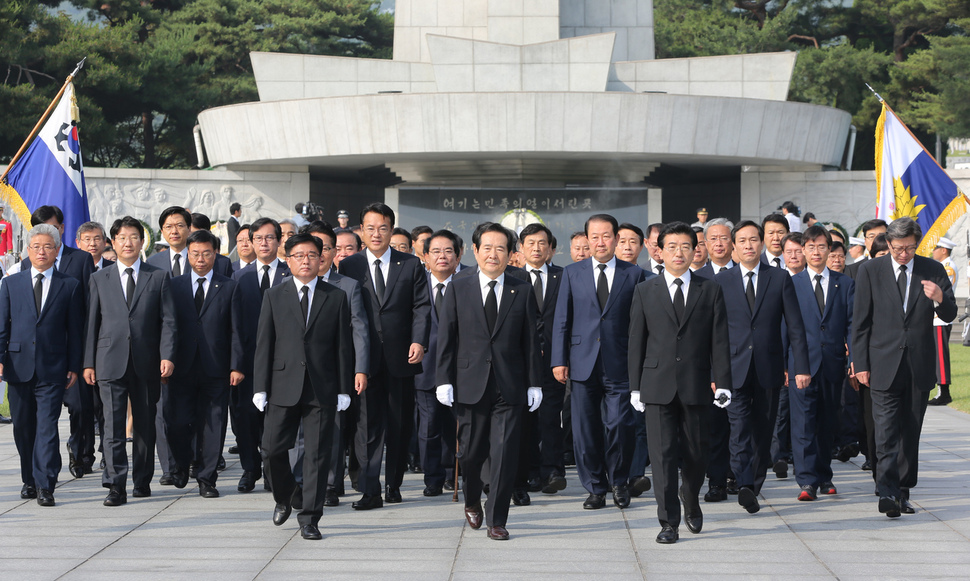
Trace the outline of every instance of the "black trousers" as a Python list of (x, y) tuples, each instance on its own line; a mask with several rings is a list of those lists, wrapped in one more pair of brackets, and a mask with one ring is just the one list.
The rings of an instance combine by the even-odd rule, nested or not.
[(786, 460), (792, 456), (792, 406), (790, 400), (790, 393), (786, 386), (782, 386), (778, 393), (779, 401), (771, 445), (771, 457), (772, 463), (778, 460)]
[[(446, 470), (448, 463), (445, 459), (445, 448), (450, 448), (452, 452), (452, 465), (454, 450), (454, 421), (452, 416), (443, 405), (438, 402), (434, 390), (415, 390), (416, 407), (419, 419), (417, 430), (417, 437), (418, 455), (420, 459), (424, 482), (426, 486), (438, 488), (442, 487), (446, 479)], [(452, 429), (445, 432), (447, 424), (452, 424)], [(450, 438), (451, 445), (447, 446)]]
[(318, 523), (323, 511), (334, 429), (334, 418), (336, 411), (336, 396), (327, 401), (320, 401), (316, 396), (309, 381), (309, 377), (305, 376), (302, 394), (298, 403), (293, 406), (278, 406), (271, 403), (266, 407), (262, 447), (266, 476), (271, 483), (273, 496), (276, 503), (289, 505), (297, 485), (290, 463), (289, 450), (294, 447), (301, 424), (304, 430), (303, 491), (303, 505), (297, 516), (300, 526)]
[(355, 440), (355, 450), (360, 466), (358, 477), (358, 487), (365, 495), (378, 495), (382, 494), (380, 478), (381, 462), (386, 442), (387, 454), (385, 468), (386, 485), (392, 489), (400, 488), (407, 469), (409, 444), (413, 430), (415, 398), (414, 377), (392, 377), (387, 370), (384, 363), (368, 380), (368, 388), (360, 396), (360, 409)]
[(240, 465), (244, 471), (254, 473), (258, 480), (262, 475), (262, 459), (260, 455), (259, 448), (263, 433), (264, 413), (259, 411), (253, 403), (252, 380), (251, 376), (247, 376), (240, 384), (230, 389), (230, 407), (232, 414), (233, 430), (239, 450)]
[(908, 489), (916, 486), (918, 478), (918, 458), (919, 440), (929, 394), (916, 388), (911, 368), (907, 349), (904, 353), (897, 373), (889, 386), (872, 386), (871, 393), (875, 441), (876, 461), (874, 473), (879, 495), (900, 498), (908, 498)]
[(195, 459), (197, 480), (211, 486), (215, 486), (218, 475), (216, 467), (222, 451), (228, 418), (229, 386), (228, 378), (211, 378), (205, 375), (200, 368), (194, 368), (191, 373), (169, 381), (167, 398), (163, 400), (167, 437), (175, 463), (181, 470), (188, 471), (189, 464)]
[(488, 480), (490, 488), (488, 501), (485, 505), (485, 517), (487, 526), (506, 526), (516, 474), (520, 446), (519, 437), (524, 406), (509, 404), (500, 396), (494, 377), (490, 376), (485, 394), (479, 402), (473, 405), (454, 403), (458, 419), (459, 460), (464, 478), (465, 507), (480, 506), (483, 486), (482, 469), (487, 459), (489, 465)]
[[(671, 403), (664, 405), (647, 404), (644, 416), (647, 430), (647, 435), (658, 517), (661, 525), (668, 524), (675, 528), (679, 526), (681, 519), (681, 509), (678, 491), (682, 490), (687, 501), (696, 505), (705, 478), (709, 449), (708, 405), (685, 405), (676, 394)], [(678, 488), (678, 469), (683, 478), (683, 484)]]
[(528, 492), (528, 480), (534, 478), (538, 478), (540, 473), (540, 437), (538, 413), (524, 413), (520, 419), (519, 449), (518, 462), (514, 490), (522, 492)]
[(771, 459), (770, 448), (777, 414), (780, 386), (763, 385), (759, 380), (752, 364), (741, 388), (733, 390), (732, 402), (727, 408), (730, 423), (731, 435), (730, 441), (731, 465), (739, 486), (752, 486), (756, 493), (760, 493)]
[(731, 437), (731, 428), (727, 411), (711, 403), (708, 412), (707, 421), (710, 427), (709, 434), (708, 476), (711, 486), (726, 486), (729, 475), (733, 477), (730, 466), (731, 453), (729, 445)]
[[(15, 445), (20, 456), (21, 476), (23, 483), (53, 492), (62, 463), (59, 447), (58, 421), (65, 392), (64, 386), (38, 382), (34, 379), (25, 383), (9, 383), (8, 393)], [(78, 388), (76, 383), (71, 389)]]
[(107, 488), (114, 487), (121, 489), (126, 487), (129, 468), (126, 440), (127, 408), (130, 399), (133, 425), (132, 472), (132, 482), (135, 487), (149, 487), (154, 474), (154, 453), (156, 441), (156, 431), (157, 399), (151, 397), (148, 384), (135, 373), (133, 364), (130, 359), (123, 378), (110, 380), (97, 380), (104, 408), (105, 420), (104, 453), (106, 466), (102, 478), (102, 485)]
[(70, 425), (70, 435), (68, 441), (68, 447), (76, 460), (89, 467), (94, 464), (96, 443), (95, 434), (95, 417), (93, 388), (79, 377), (75, 385), (64, 393), (63, 399), (69, 411)]
[(554, 379), (542, 386), (543, 400), (537, 412), (538, 416), (540, 452), (539, 478), (545, 482), (553, 472), (565, 476), (565, 468), (563, 460), (564, 447), (563, 443), (565, 431), (564, 426), (563, 410), (565, 401), (565, 386)]

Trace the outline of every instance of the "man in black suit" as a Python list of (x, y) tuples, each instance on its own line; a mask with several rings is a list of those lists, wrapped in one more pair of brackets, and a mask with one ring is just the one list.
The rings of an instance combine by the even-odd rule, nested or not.
[(952, 322), (957, 313), (952, 287), (943, 266), (931, 259), (914, 254), (923, 235), (920, 226), (910, 218), (900, 218), (890, 224), (885, 235), (891, 255), (870, 260), (857, 271), (853, 318), (852, 349), (854, 373), (859, 383), (870, 387), (875, 434), (875, 473), (880, 512), (892, 517), (916, 511), (909, 502), (910, 491), (917, 483), (919, 439), (929, 394), (935, 385), (933, 325), (934, 312), (944, 322)]
[(415, 393), (418, 416), (418, 451), (424, 474), (424, 496), (439, 496), (447, 483), (454, 483), (454, 469), (456, 424), (455, 417), (439, 403), (436, 397), (437, 350), (440, 315), (444, 306), (444, 296), (448, 293), (455, 273), (459, 265), (461, 242), (455, 234), (447, 230), (439, 230), (424, 240), (423, 254), (429, 269), (429, 295), (432, 301), (429, 349), (422, 363), (423, 371), (415, 377)]
[(763, 238), (763, 251), (760, 257), (761, 264), (771, 266), (780, 269), (785, 269), (787, 265), (784, 254), (784, 246), (783, 241), (790, 231), (790, 226), (788, 221), (782, 214), (774, 213), (766, 216), (761, 223), (761, 227), (764, 233)]
[(318, 275), (322, 241), (308, 234), (296, 234), (288, 239), (285, 248), (292, 281), (267, 290), (259, 317), (254, 367), (255, 371), (253, 405), (266, 413), (262, 445), (267, 477), (271, 483), (276, 504), (273, 519), (274, 525), (281, 526), (291, 514), (293, 495), (297, 487), (290, 464), (288, 451), (292, 448), (302, 424), (305, 436), (304, 483), (301, 506), (298, 516), (302, 538), (310, 540), (322, 539), (317, 523), (322, 515), (334, 427), (334, 415), (349, 406), (354, 370), (352, 334), (349, 304), (344, 291), (320, 281)]
[[(480, 528), (484, 516), (488, 537), (494, 540), (508, 540), (506, 525), (516, 475), (522, 412), (528, 402), (530, 412), (537, 410), (542, 400), (541, 379), (541, 360), (535, 296), (529, 284), (505, 274), (516, 236), (499, 224), (490, 223), (474, 232), (473, 246), (480, 273), (454, 280), (445, 296), (439, 325), (436, 397), (445, 405), (457, 404), (460, 459), (464, 476), (465, 516), (472, 529)], [(481, 502), (483, 488), (482, 469), (487, 459), (489, 463), (489, 498), (484, 515)]]
[(53, 493), (61, 466), (57, 424), (65, 392), (75, 384), (81, 366), (84, 298), (80, 282), (52, 268), (62, 243), (58, 230), (51, 225), (41, 224), (33, 227), (27, 235), (27, 248), (32, 266), (5, 279), (0, 287), (0, 377), (8, 382), (11, 413), (14, 423), (14, 440), (21, 459), (22, 498), (36, 498), (40, 506), (55, 506)]
[(256, 254), (250, 239), (250, 223), (241, 225), (235, 239), (235, 248), (237, 253), (238, 259), (232, 263), (232, 268), (234, 273), (239, 270), (246, 267), (256, 259)]
[(112, 223), (111, 234), (119, 261), (113, 266), (93, 274), (90, 279), (84, 360), (84, 379), (90, 384), (97, 382), (105, 408), (105, 454), (108, 458), (102, 480), (103, 486), (110, 489), (104, 502), (105, 506), (118, 506), (127, 502), (126, 486), (128, 467), (125, 432), (129, 399), (133, 421), (133, 497), (151, 496), (150, 483), (154, 471), (155, 415), (161, 387), (160, 382), (173, 374), (177, 337), (174, 303), (169, 288), (169, 277), (166, 272), (141, 262), (139, 255), (144, 238), (144, 228), (137, 219), (127, 216)]
[[(217, 252), (213, 269), (216, 273), (227, 277), (231, 277), (234, 271), (231, 260), (226, 256), (221, 253), (221, 239), (216, 238), (215, 243)], [(201, 230), (211, 231), (211, 220), (207, 215), (200, 213), (191, 213), (190, 233)]]
[(237, 202), (233, 202), (229, 207), (230, 215), (226, 222), (227, 226), (228, 246), (228, 251), (230, 254), (237, 244), (237, 237), (242, 225), (240, 220), (241, 212), (241, 204)]
[(782, 340), (783, 321), (792, 350), (792, 368), (797, 389), (805, 389), (810, 381), (805, 331), (791, 278), (787, 271), (761, 263), (764, 230), (758, 224), (746, 219), (736, 225), (732, 232), (732, 239), (741, 263), (737, 267), (716, 275), (714, 280), (721, 285), (727, 307), (732, 360), (731, 364), (733, 404), (727, 408), (731, 427), (731, 464), (739, 486), (738, 503), (751, 514), (761, 509), (757, 499), (771, 459), (770, 447), (777, 414), (780, 389), (785, 385), (785, 353)]
[(237, 281), (243, 316), (242, 332), (244, 355), (242, 372), (246, 378), (230, 392), (230, 405), (241, 465), (243, 472), (237, 486), (238, 492), (251, 492), (255, 487), (255, 482), (262, 478), (262, 459), (258, 450), (263, 431), (263, 414), (252, 405), (253, 391), (253, 357), (255, 352), (257, 325), (265, 291), (285, 281), (291, 275), (287, 264), (278, 259), (278, 251), (282, 234), (279, 224), (273, 219), (264, 217), (256, 220), (250, 225), (249, 236), (256, 253), (256, 260), (233, 274), (233, 280)]
[(883, 219), (873, 219), (863, 223), (861, 230), (864, 238), (865, 248), (865, 254), (859, 259), (846, 266), (844, 273), (854, 279), (862, 265), (870, 259), (870, 250), (876, 237), (887, 232), (888, 225)]
[[(697, 240), (694, 230), (684, 222), (675, 222), (665, 226), (658, 238), (665, 268), (663, 275), (637, 285), (631, 308), (629, 367), (631, 403), (635, 409), (645, 412), (645, 421), (661, 531), (656, 540), (663, 544), (676, 543), (683, 501), (687, 528), (694, 534), (701, 532), (703, 518), (698, 499), (705, 476), (708, 451), (708, 408), (712, 400), (712, 378), (714, 389), (713, 398), (725, 397), (719, 406), (727, 406), (731, 392), (731, 366), (726, 307), (720, 286), (712, 280), (692, 275), (689, 270)], [(678, 497), (678, 471), (684, 479)]]
[(422, 371), (421, 363), (429, 341), (430, 323), (430, 302), (424, 265), (416, 257), (389, 248), (395, 218), (393, 210), (382, 203), (373, 203), (361, 210), (361, 224), (365, 248), (363, 252), (347, 257), (340, 262), (339, 273), (357, 280), (361, 285), (370, 328), (370, 375), (367, 391), (362, 394), (355, 449), (360, 465), (358, 485), (364, 495), (352, 506), (357, 510), (367, 510), (382, 507), (380, 476), (381, 460), (385, 443), (387, 447), (385, 500), (390, 503), (402, 502), (400, 488), (408, 462), (408, 448), (413, 430), (415, 397), (414, 390), (414, 376)]
[(169, 441), (179, 477), (187, 474), (190, 463), (195, 462), (200, 495), (204, 498), (215, 498), (220, 495), (216, 487), (218, 461), (220, 457), (227, 423), (230, 385), (237, 386), (244, 379), (241, 372), (243, 353), (240, 335), (242, 315), (241, 302), (236, 295), (236, 282), (213, 271), (216, 253), (214, 236), (207, 230), (190, 233), (188, 240), (188, 261), (191, 271), (171, 280), (171, 291), (176, 308), (180, 342), (177, 353), (178, 366), (168, 385), (169, 392), (164, 411)]

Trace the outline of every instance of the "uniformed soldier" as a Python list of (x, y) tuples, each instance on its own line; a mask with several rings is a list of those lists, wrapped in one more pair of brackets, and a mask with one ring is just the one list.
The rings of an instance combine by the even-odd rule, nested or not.
[[(929, 401), (927, 405), (936, 406), (948, 405), (952, 400), (949, 389), (951, 377), (949, 343), (952, 325), (934, 316), (934, 334), (936, 345), (936, 354), (937, 358), (936, 371), (939, 390), (937, 396)], [(945, 237), (941, 237), (933, 251), (933, 258), (942, 264), (951, 283), (955, 288), (957, 281), (957, 269), (952, 260), (951, 255), (954, 244), (951, 240)]]

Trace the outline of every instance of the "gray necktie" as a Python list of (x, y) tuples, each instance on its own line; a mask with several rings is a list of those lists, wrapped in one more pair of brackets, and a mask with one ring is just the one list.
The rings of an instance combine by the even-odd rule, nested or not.
[(182, 274), (182, 270), (180, 262), (181, 256), (182, 254), (178, 253), (173, 256), (174, 263), (172, 266), (172, 276), (177, 277)]

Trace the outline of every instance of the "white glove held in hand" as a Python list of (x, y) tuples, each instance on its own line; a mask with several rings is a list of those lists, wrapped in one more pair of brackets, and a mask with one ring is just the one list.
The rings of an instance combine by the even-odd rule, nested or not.
[(640, 400), (640, 391), (632, 391), (630, 395), (630, 403), (637, 411), (641, 413), (645, 411), (645, 406)]
[(536, 411), (539, 407), (542, 401), (543, 396), (541, 387), (530, 387), (527, 392), (528, 398), (529, 411), (532, 412)]
[(446, 406), (451, 407), (454, 401), (453, 390), (453, 385), (441, 385), (436, 388), (436, 397), (439, 402)]
[[(714, 396), (714, 404), (718, 407), (723, 409), (727, 407), (731, 402), (731, 391), (726, 389), (716, 389)], [(722, 403), (721, 403), (720, 399), (722, 395), (726, 396), (726, 400)]]
[(265, 409), (268, 401), (266, 392), (258, 392), (254, 394), (253, 399), (252, 400), (256, 408), (262, 413)]
[(348, 409), (351, 403), (351, 399), (349, 395), (345, 394), (338, 394), (337, 399), (337, 413)]

